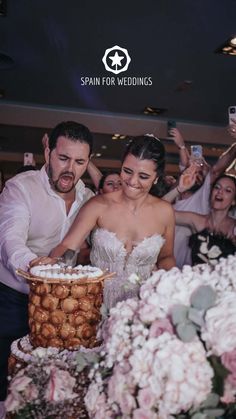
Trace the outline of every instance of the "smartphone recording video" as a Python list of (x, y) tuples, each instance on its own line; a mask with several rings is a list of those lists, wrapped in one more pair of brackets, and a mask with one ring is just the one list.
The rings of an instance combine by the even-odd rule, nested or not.
[(229, 124), (230, 125), (236, 124), (236, 106), (231, 106), (228, 108), (228, 112)]
[(200, 145), (192, 145), (191, 148), (191, 157), (194, 159), (201, 159), (202, 157), (202, 146)]
[(34, 166), (35, 165), (34, 160), (34, 158), (33, 153), (29, 153), (27, 152), (25, 153), (24, 154), (24, 166), (30, 166), (28, 165), (32, 166), (30, 165)]
[(169, 120), (167, 123), (167, 137), (171, 137), (170, 138), (172, 137), (170, 130), (171, 132), (171, 129), (176, 128), (176, 121), (172, 120)]
[(192, 145), (191, 147), (191, 151), (190, 160), (199, 166), (203, 166), (204, 165), (202, 151), (202, 146), (200, 145)]

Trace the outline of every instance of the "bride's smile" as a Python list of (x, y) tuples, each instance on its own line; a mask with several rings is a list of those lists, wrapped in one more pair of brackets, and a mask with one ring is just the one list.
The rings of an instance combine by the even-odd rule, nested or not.
[(151, 187), (157, 176), (156, 170), (155, 169), (155, 165), (153, 161), (144, 159), (142, 160), (130, 154), (126, 158), (123, 164), (121, 171), (121, 177), (125, 195), (128, 191), (137, 192), (148, 193)]

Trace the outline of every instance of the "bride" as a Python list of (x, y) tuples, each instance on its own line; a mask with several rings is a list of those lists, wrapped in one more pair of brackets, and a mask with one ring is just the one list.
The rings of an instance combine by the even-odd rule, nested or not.
[[(90, 257), (92, 265), (115, 272), (116, 276), (111, 280), (106, 281), (104, 289), (104, 302), (108, 309), (119, 301), (137, 295), (138, 289), (138, 284), (129, 284), (127, 280), (131, 273), (136, 273), (142, 281), (148, 278), (154, 269), (169, 269), (176, 265), (173, 254), (174, 226), (174, 213), (170, 204), (163, 200), (153, 196), (149, 193), (153, 184), (157, 183), (159, 176), (163, 173), (165, 161), (165, 150), (163, 144), (156, 138), (150, 135), (134, 137), (127, 149), (123, 161), (121, 172), (122, 189), (108, 194), (99, 195), (89, 200), (79, 212), (72, 226), (60, 244), (50, 252), (50, 257), (60, 257), (69, 249), (77, 251), (92, 229), (92, 247)], [(52, 262), (46, 257), (33, 260), (33, 264)]]

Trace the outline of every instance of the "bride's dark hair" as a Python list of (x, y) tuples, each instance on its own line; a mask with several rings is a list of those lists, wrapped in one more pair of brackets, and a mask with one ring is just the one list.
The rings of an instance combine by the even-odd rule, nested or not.
[(159, 176), (163, 176), (165, 165), (165, 150), (164, 146), (159, 139), (151, 135), (146, 135), (142, 136), (131, 137), (130, 142), (128, 145), (123, 157), (123, 163), (127, 155), (131, 154), (136, 157), (142, 160), (151, 160), (155, 163), (156, 167), (156, 171)]
[(164, 146), (159, 139), (151, 135), (143, 135), (143, 136), (130, 137), (130, 142), (128, 145), (123, 157), (122, 164), (129, 153), (130, 154), (142, 160), (150, 160), (154, 162), (156, 167), (156, 171), (158, 176), (158, 180), (156, 184), (153, 184), (149, 192), (150, 194), (158, 197), (162, 197), (168, 190), (167, 186), (164, 179), (165, 159), (165, 150)]

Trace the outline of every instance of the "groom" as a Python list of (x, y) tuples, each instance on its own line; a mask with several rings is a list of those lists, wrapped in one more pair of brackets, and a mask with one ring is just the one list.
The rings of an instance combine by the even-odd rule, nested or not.
[(45, 164), (40, 171), (28, 171), (17, 175), (8, 181), (0, 197), (0, 401), (5, 400), (7, 387), (7, 362), (12, 341), (23, 336), (28, 333), (28, 295), (29, 287), (23, 279), (16, 275), (16, 269), (20, 268), (26, 271), (30, 261), (38, 256), (46, 254), (59, 243), (68, 230), (80, 208), (93, 194), (80, 179), (86, 170), (92, 150), (92, 135), (88, 128), (81, 124), (74, 122), (62, 122), (54, 128), (44, 144)]

